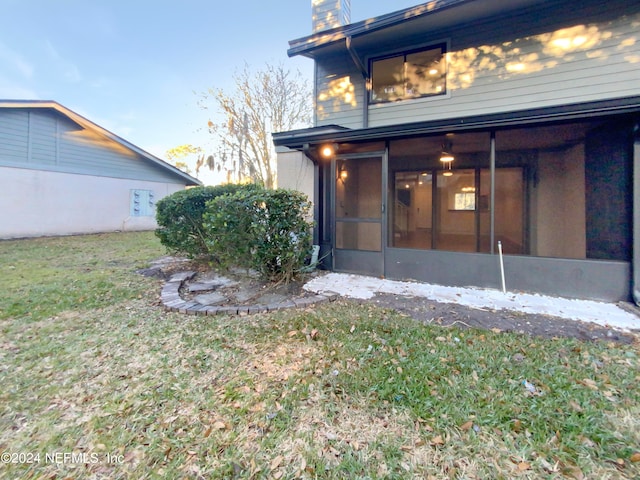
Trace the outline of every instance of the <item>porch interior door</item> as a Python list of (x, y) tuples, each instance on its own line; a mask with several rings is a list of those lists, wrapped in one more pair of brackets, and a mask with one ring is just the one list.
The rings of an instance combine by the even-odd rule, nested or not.
[(384, 272), (383, 241), (383, 202), (382, 157), (378, 155), (374, 156), (358, 156), (337, 157), (335, 164), (334, 216), (335, 220), (334, 237), (334, 270), (370, 275), (382, 276)]

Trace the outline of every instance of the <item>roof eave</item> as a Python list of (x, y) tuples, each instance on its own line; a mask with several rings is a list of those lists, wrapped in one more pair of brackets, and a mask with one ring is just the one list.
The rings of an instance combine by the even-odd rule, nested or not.
[(565, 105), (522, 111), (515, 111), (477, 116), (456, 118), (425, 122), (420, 122), (369, 128), (328, 132), (323, 132), (311, 127), (306, 133), (302, 130), (272, 134), (275, 147), (286, 147), (296, 150), (302, 150), (307, 145), (316, 145), (328, 142), (359, 142), (396, 139), (414, 136), (447, 133), (453, 131), (470, 131), (491, 128), (505, 128), (530, 124), (567, 121), (603, 115), (616, 115), (640, 112), (640, 96), (636, 96), (586, 103)]
[(289, 41), (290, 47), (287, 52), (289, 57), (300, 55), (313, 58), (316, 50), (328, 47), (349, 38), (354, 38), (397, 25), (407, 21), (428, 15), (432, 15), (464, 3), (468, 3), (475, 0), (442, 0), (438, 2), (430, 2), (355, 23), (319, 32), (309, 36)]

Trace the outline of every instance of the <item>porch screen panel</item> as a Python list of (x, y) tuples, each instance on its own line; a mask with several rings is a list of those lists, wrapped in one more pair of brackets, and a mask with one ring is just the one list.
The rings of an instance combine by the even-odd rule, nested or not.
[(586, 252), (588, 258), (627, 261), (632, 258), (632, 240), (633, 190), (632, 185), (633, 165), (630, 147), (633, 143), (633, 126), (627, 122), (611, 122), (588, 131), (585, 149), (586, 205)]
[(390, 201), (391, 208), (390, 215), (390, 226), (391, 230), (390, 243), (393, 247), (408, 248), (431, 249), (433, 206), (432, 198), (433, 194), (433, 173), (422, 169), (422, 171), (399, 171), (393, 173), (392, 194)]
[(448, 177), (443, 171), (438, 172), (437, 183), (436, 245), (436, 249), (443, 250), (465, 252), (477, 252), (476, 223), (476, 210), (477, 206), (475, 176), (475, 170), (471, 169), (454, 170)]
[(495, 215), (495, 234), (496, 242), (500, 241), (505, 254), (524, 254), (524, 189), (523, 168), (514, 168), (500, 168), (496, 170), (496, 181), (495, 194), (496, 198)]
[[(590, 123), (582, 123), (553, 125), (500, 131), (496, 133), (497, 160), (496, 183), (496, 240), (501, 240), (506, 253), (525, 254), (542, 257), (586, 259), (585, 152), (584, 140), (586, 132), (590, 129)], [(523, 244), (520, 250), (513, 242), (515, 235), (507, 230), (516, 225), (522, 221), (523, 235)], [(518, 173), (517, 165), (522, 165), (522, 174)], [(522, 208), (512, 208), (522, 202)], [(506, 176), (499, 176), (503, 169)]]
[(381, 160), (377, 157), (351, 160), (337, 160), (336, 197), (336, 248), (372, 251), (382, 251), (382, 234), (381, 230), (382, 212), (382, 183)]

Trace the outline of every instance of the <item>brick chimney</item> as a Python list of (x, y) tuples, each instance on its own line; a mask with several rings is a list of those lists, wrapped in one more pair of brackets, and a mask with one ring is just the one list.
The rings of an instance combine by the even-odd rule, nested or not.
[(350, 24), (350, 0), (312, 0), (312, 23), (313, 33), (326, 30), (345, 25)]

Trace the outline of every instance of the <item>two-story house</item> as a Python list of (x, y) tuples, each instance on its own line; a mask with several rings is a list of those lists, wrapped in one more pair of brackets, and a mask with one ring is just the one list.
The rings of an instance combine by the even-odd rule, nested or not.
[(326, 266), (333, 270), (459, 286), (500, 287), (500, 251), (503, 258), (507, 289), (612, 301), (639, 298), (640, 285), (640, 1), (562, 0), (437, 0), (361, 22), (335, 25), (349, 11), (349, 0), (314, 1), (314, 34), (290, 42), (289, 56), (307, 56), (315, 61), (315, 127), (273, 134), (279, 153), (280, 186), (300, 187), (300, 178), (291, 172), (307, 172), (315, 206), (316, 242), (321, 246)]

